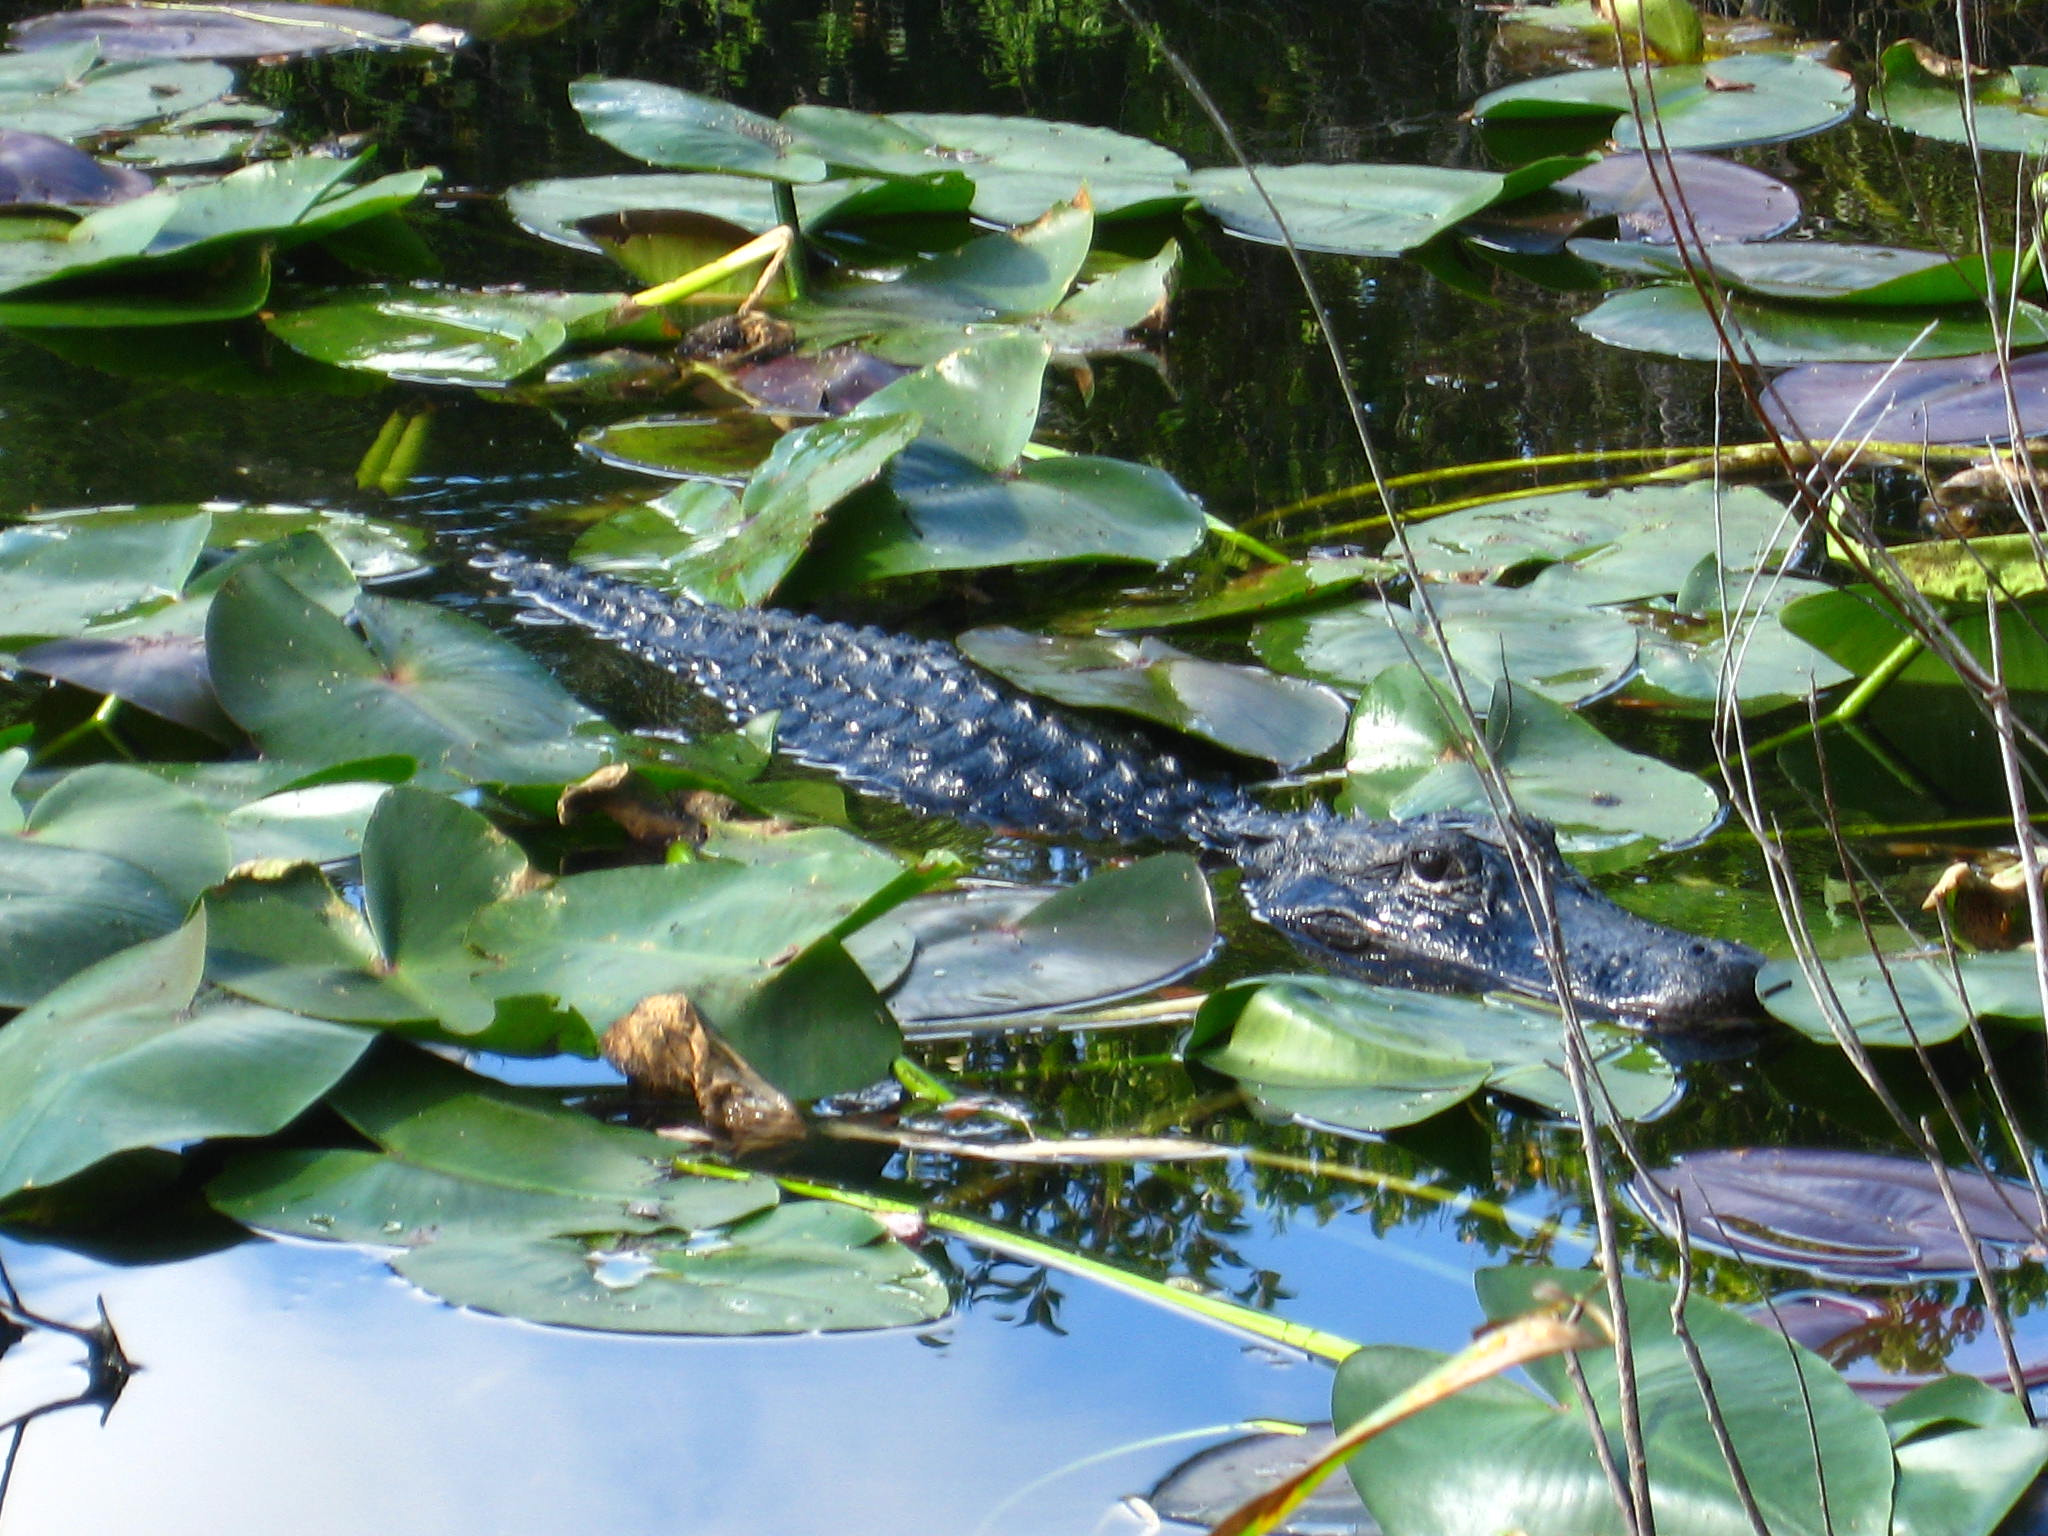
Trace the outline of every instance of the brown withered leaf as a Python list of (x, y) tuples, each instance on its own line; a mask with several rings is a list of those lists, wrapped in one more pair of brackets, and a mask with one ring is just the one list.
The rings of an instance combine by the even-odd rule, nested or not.
[[(1949, 865), (1937, 879), (1921, 906), (1929, 912), (1946, 903), (1950, 922), (1957, 935), (1978, 949), (2011, 950), (2030, 938), (2025, 870), (2015, 850), (1987, 850)], [(2048, 847), (2037, 849), (2037, 863), (2048, 867)]]
[(665, 792), (654, 787), (625, 764), (615, 762), (564, 788), (557, 802), (558, 820), (565, 825), (592, 814), (611, 818), (633, 841), (660, 849), (681, 841), (696, 847), (704, 841), (707, 821), (730, 818), (736, 807), (728, 798), (705, 791)]
[(767, 1149), (804, 1137), (803, 1117), (789, 1099), (758, 1073), (706, 1022), (683, 994), (672, 993), (647, 997), (608, 1030), (603, 1040), (603, 1055), (639, 1087), (654, 1093), (693, 1099), (708, 1130), (741, 1153)]

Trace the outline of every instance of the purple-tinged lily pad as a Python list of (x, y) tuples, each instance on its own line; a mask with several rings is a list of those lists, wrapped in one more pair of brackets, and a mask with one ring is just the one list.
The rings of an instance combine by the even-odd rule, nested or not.
[(1622, 240), (1659, 245), (1674, 245), (1677, 239), (1666, 193), (1680, 212), (1680, 224), (1693, 244), (1766, 240), (1795, 226), (1802, 212), (1797, 193), (1783, 182), (1747, 166), (1697, 154), (1659, 156), (1654, 167), (1643, 153), (1616, 153), (1559, 180), (1543, 194), (1469, 220), (1462, 231), (1489, 248), (1532, 254), (1553, 254), (1563, 249), (1565, 241), (1595, 219), (1614, 218)]
[(913, 370), (855, 347), (842, 346), (807, 355), (793, 355), (741, 366), (730, 373), (733, 384), (771, 410), (837, 416), (846, 412)]
[(1968, 1169), (1950, 1168), (1945, 1174), (1971, 1233), (1971, 1243), (1958, 1233), (1935, 1172), (1918, 1159), (1831, 1150), (1752, 1148), (1692, 1153), (1654, 1175), (1654, 1187), (1639, 1179), (1631, 1186), (1636, 1201), (1666, 1231), (1681, 1223), (1692, 1241), (1751, 1260), (1841, 1279), (1888, 1282), (1970, 1273), (1972, 1241), (1988, 1267), (1999, 1271), (2046, 1258), (2031, 1192), (2023, 1183), (1988, 1179)]
[[(2011, 440), (2012, 430), (1998, 356), (1987, 353), (1896, 364), (1811, 364), (1778, 376), (1763, 392), (1764, 411), (1776, 428), (1791, 438), (1823, 442), (1835, 439), (1914, 443), (2002, 442)], [(2021, 431), (2028, 436), (2048, 432), (2048, 354), (2036, 353), (2010, 360), (2009, 377)]]
[(97, 41), (102, 59), (113, 63), (165, 60), (215, 60), (314, 55), (368, 47), (448, 47), (462, 38), (448, 28), (417, 29), (403, 19), (371, 11), (269, 0), (234, 6), (103, 6), (34, 17), (15, 24), (9, 33), (15, 48), (32, 51)]
[(61, 140), (44, 134), (0, 128), (0, 205), (15, 207), (79, 207), (111, 205), (144, 195), (155, 188), (151, 178), (137, 170), (107, 164)]
[(238, 743), (244, 736), (220, 707), (208, 674), (204, 641), (200, 636), (173, 633), (112, 638), (87, 637), (58, 640), (31, 648), (17, 659), (23, 668), (122, 701), (225, 743)]
[[(1798, 1291), (1746, 1310), (1752, 1321), (1777, 1328), (1833, 1365), (1863, 1399), (1884, 1405), (1919, 1387), (1969, 1376), (2002, 1390), (2010, 1381), (1998, 1336), (1981, 1304), (1950, 1305), (1930, 1295), (1909, 1292), (1870, 1296), (1827, 1291)], [(2042, 1334), (2044, 1320), (2037, 1313), (2013, 1318), (2022, 1376), (2032, 1387), (2048, 1382), (2048, 1338)]]

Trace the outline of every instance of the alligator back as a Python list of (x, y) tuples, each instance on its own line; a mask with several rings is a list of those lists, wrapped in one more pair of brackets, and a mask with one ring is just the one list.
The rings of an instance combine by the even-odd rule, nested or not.
[(1229, 844), (1226, 824), (1257, 809), (1241, 789), (1224, 781), (1195, 777), (1135, 734), (1076, 718), (1022, 694), (967, 663), (951, 646), (774, 611), (736, 611), (665, 598), (642, 587), (510, 554), (491, 554), (476, 562), (532, 605), (580, 625), (692, 683), (737, 722), (777, 710), (777, 750), (914, 809), (1020, 832), (1131, 842), (1192, 842), (1213, 847)]

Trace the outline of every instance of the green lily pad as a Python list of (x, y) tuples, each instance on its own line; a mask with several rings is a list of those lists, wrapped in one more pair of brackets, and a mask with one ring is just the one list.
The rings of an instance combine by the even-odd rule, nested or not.
[[(799, 558), (830, 510), (872, 479), (919, 434), (921, 422), (914, 414), (901, 414), (825, 421), (784, 434), (737, 501), (716, 487), (682, 487), (654, 505), (690, 539), (660, 561), (671, 582), (704, 601), (735, 607), (756, 606), (772, 595)], [(643, 518), (642, 535), (652, 531)]]
[(710, 415), (640, 417), (588, 429), (578, 436), (578, 447), (602, 463), (653, 474), (695, 480), (718, 480), (738, 486), (768, 457), (786, 430), (768, 417), (749, 411), (731, 411)]
[(1964, 117), (1960, 62), (1941, 58), (1919, 43), (1902, 39), (1886, 47), (1879, 60), (1879, 77), (1870, 87), (1868, 109), (1873, 119), (1916, 135), (1952, 143), (1974, 143), (1983, 149), (2037, 156), (2048, 152), (2048, 119), (2040, 110), (2041, 97), (2048, 91), (2048, 66), (2024, 65), (2003, 71), (1988, 71), (1970, 80), (1971, 116)]
[(1198, 547), (1207, 528), (1200, 508), (1170, 476), (1150, 466), (1112, 459), (1075, 456), (1026, 462), (1010, 475), (994, 475), (936, 443), (924, 442), (905, 451), (891, 467), (886, 483), (890, 496), (864, 499), (855, 515), (836, 521), (811, 568), (827, 579), (849, 584), (908, 574), (1078, 560), (1128, 560), (1156, 564), (1188, 554)]
[(1005, 471), (1017, 462), (1036, 427), (1049, 347), (1040, 336), (1013, 332), (974, 342), (925, 367), (886, 385), (854, 408), (853, 417), (883, 416), (895, 412), (912, 412), (923, 422), (923, 435), (991, 472)]
[(218, 814), (200, 798), (143, 770), (123, 764), (97, 764), (65, 774), (34, 803), (21, 836), (48, 846), (83, 850), (126, 861), (153, 876), (173, 900), (187, 906), (229, 874), (230, 844)]
[(337, 1097), (338, 1108), (385, 1149), (383, 1156), (345, 1151), (272, 1153), (239, 1161), (209, 1188), (209, 1198), (224, 1212), (268, 1230), (401, 1247), (392, 1267), (442, 1299), (536, 1322), (612, 1332), (735, 1335), (870, 1328), (936, 1320), (950, 1305), (945, 1287), (931, 1269), (862, 1213), (824, 1202), (779, 1204), (775, 1184), (761, 1177), (673, 1174), (676, 1145), (646, 1132), (603, 1125), (538, 1098), (498, 1087), (443, 1064), (398, 1073), (387, 1067), (351, 1081)]
[[(1880, 960), (1868, 954), (1824, 961), (1823, 967), (1851, 1029), (1867, 1046), (1934, 1044), (1957, 1037), (1975, 1017), (1989, 1016), (2039, 1022), (2042, 1015), (2035, 956), (2020, 951)], [(1824, 1009), (1795, 961), (1773, 960), (1760, 973), (1757, 993), (1772, 1016), (1827, 1044), (1835, 1041)]]
[(1533, 585), (1544, 596), (1594, 606), (1678, 592), (1700, 561), (1718, 553), (1731, 571), (1752, 570), (1796, 544), (1801, 527), (1784, 505), (1756, 487), (1697, 484), (1619, 490), (1602, 494), (1583, 492), (1543, 493), (1506, 497), (1428, 520), (1411, 531), (1408, 539), (1421, 571), (1433, 577), (1492, 580), (1527, 566), (1546, 566)]
[(1711, 556), (1703, 560), (1670, 612), (1652, 611), (1641, 633), (1640, 671), (1628, 686), (1629, 695), (1687, 712), (1708, 714), (1729, 698), (1746, 710), (1765, 710), (1804, 700), (1816, 692), (1848, 680), (1852, 674), (1785, 627), (1781, 616), (1787, 604), (1830, 589), (1824, 583), (1776, 575), (1754, 580), (1740, 573), (1721, 574)]
[(774, 1209), (730, 1229), (718, 1241), (644, 1239), (603, 1248), (570, 1238), (435, 1244), (406, 1251), (392, 1262), (399, 1274), (452, 1304), (559, 1326), (619, 1332), (729, 1336), (850, 1331), (931, 1323), (946, 1315), (951, 1303), (945, 1284), (924, 1261), (892, 1239), (873, 1216), (820, 1201)]
[(7, 54), (0, 62), (0, 126), (70, 140), (141, 128), (217, 100), (235, 87), (233, 71), (214, 62), (102, 63), (99, 45), (88, 39), (53, 48)]
[[(1277, 207), (1296, 246), (1304, 249), (1360, 256), (1395, 257), (1427, 242), (1500, 198), (1507, 179), (1496, 173), (1413, 165), (1344, 164), (1258, 167), (1258, 181)], [(1233, 234), (1267, 243), (1280, 243), (1280, 228), (1243, 169), (1215, 169), (1196, 172), (1188, 181), (1204, 209)]]
[[(920, 321), (978, 321), (1032, 317), (1051, 311), (1070, 291), (1093, 242), (1094, 220), (1088, 208), (1062, 203), (1028, 226), (977, 237), (957, 250), (916, 263), (895, 281), (844, 290), (832, 295), (832, 306), (902, 315)], [(799, 307), (791, 316), (801, 326), (805, 312)]]
[[(619, 175), (559, 178), (518, 184), (506, 192), (507, 209), (520, 225), (545, 240), (596, 254), (602, 249), (582, 227), (587, 220), (610, 214), (649, 210), (675, 210), (704, 214), (758, 235), (780, 224), (771, 183), (744, 175), (636, 173)], [(807, 233), (816, 234), (842, 225), (905, 214), (965, 214), (973, 195), (972, 183), (954, 171), (884, 182), (859, 178), (800, 184), (793, 188), (799, 218)]]
[(1327, 689), (1253, 667), (1206, 661), (1157, 640), (1055, 638), (998, 626), (965, 632), (956, 641), (962, 655), (1024, 689), (1074, 706), (1106, 708), (1168, 726), (1244, 755), (1293, 769), (1333, 748), (1342, 735), (1347, 712), (1342, 700)]
[[(1186, 161), (1160, 144), (1103, 128), (1031, 118), (914, 112), (890, 114), (888, 124), (926, 136), (940, 164), (955, 164), (973, 180), (973, 214), (994, 223), (1021, 225), (1036, 219), (1085, 190), (1097, 217), (1150, 215), (1186, 202)], [(806, 109), (794, 109), (783, 118), (787, 122)]]
[[(1503, 677), (1560, 702), (1577, 703), (1612, 691), (1636, 665), (1636, 630), (1620, 615), (1553, 600), (1527, 590), (1435, 584), (1430, 593), (1454, 659), (1471, 687), (1482, 692)], [(1418, 654), (1433, 672), (1441, 667), (1430, 638), (1406, 607), (1375, 601), (1335, 608), (1304, 617), (1285, 616), (1261, 623), (1251, 636), (1255, 651), (1276, 669), (1356, 691)]]
[[(1655, 104), (1659, 127), (1647, 140), (1653, 146), (1678, 150), (1707, 150), (1779, 142), (1818, 133), (1847, 119), (1856, 108), (1855, 86), (1849, 76), (1803, 56), (1772, 53), (1726, 57), (1702, 64), (1660, 66), (1650, 71), (1647, 90), (1638, 72), (1632, 91)], [(1484, 125), (1574, 119), (1612, 122), (1614, 142), (1623, 149), (1643, 148), (1644, 136), (1631, 116), (1633, 96), (1628, 73), (1618, 68), (1576, 71), (1511, 85), (1481, 97), (1470, 111)]]
[[(1625, 1529), (1561, 1360), (1541, 1360), (1526, 1367), (1551, 1400), (1504, 1379), (1484, 1380), (1384, 1432), (1347, 1463), (1353, 1482), (1390, 1536), (1470, 1536), (1515, 1528), (1535, 1536), (1605, 1536)], [(1709, 1365), (1720, 1415), (1768, 1529), (1790, 1536), (1884, 1536), (1890, 1529), (1894, 1469), (1890, 1441), (1875, 1410), (1862, 1403), (1834, 1371), (1807, 1350), (1694, 1294), (1683, 1306), (1688, 1332)], [(1650, 1493), (1660, 1529), (1729, 1536), (1754, 1529), (1732, 1482), (1685, 1352), (1669, 1319), (1676, 1295), (1671, 1285), (1628, 1280), (1629, 1321), (1643, 1421), (1657, 1426), (1647, 1454)], [(1338, 1370), (1333, 1414), (1340, 1427), (1360, 1420), (1445, 1359), (1432, 1351), (1371, 1346), (1350, 1357)], [(1540, 1266), (1481, 1271), (1479, 1293), (1490, 1318), (1503, 1319), (1539, 1306), (1539, 1286), (1601, 1299), (1599, 1276)], [(1615, 1357), (1604, 1349), (1576, 1355), (1607, 1436), (1618, 1444)], [(1785, 1404), (1800, 1403), (1800, 1432), (1785, 1432)]]
[(119, 1152), (212, 1136), (267, 1135), (293, 1120), (353, 1066), (371, 1038), (363, 1032), (233, 1002), (194, 1002), (206, 941), (206, 924), (201, 917), (174, 933), (114, 955), (71, 979), (12, 1020), (0, 1034), (0, 1198), (57, 1183)]
[[(1556, 1013), (1530, 1003), (1504, 998), (1475, 999), (1423, 994), (1337, 977), (1297, 976), (1237, 982), (1210, 996), (1199, 1013), (1186, 1050), (1191, 1060), (1240, 1080), (1251, 1098), (1272, 1114), (1369, 1134), (1415, 1123), (1484, 1089), (1503, 1093), (1565, 1116), (1573, 1112)], [(1633, 1120), (1651, 1115), (1673, 1098), (1677, 1086), (1671, 1064), (1638, 1037), (1606, 1026), (1593, 1026), (1596, 1066), (1620, 1114)]]
[(478, 813), (441, 796), (406, 786), (382, 793), (364, 825), (361, 907), (342, 899), (315, 871), (300, 869), (278, 880), (239, 880), (215, 898), (209, 974), (218, 984), (256, 1001), (317, 1017), (369, 1024), (429, 1025), (469, 1046), (523, 1054), (538, 1049), (596, 1053), (590, 1030), (556, 1017), (537, 1024), (532, 1015), (500, 1009), (486, 976), (494, 964), (465, 945), (466, 928), (479, 911), (516, 891), (532, 877), (523, 855)]
[[(1749, 361), (1768, 366), (1830, 362), (1862, 362), (1936, 358), (1986, 352), (1995, 344), (1990, 321), (1982, 312), (1965, 309), (1866, 309), (1844, 304), (1797, 305), (1736, 296), (1727, 300), (1728, 328)], [(1579, 329), (1608, 345), (1699, 361), (1713, 361), (1721, 355), (1719, 334), (1698, 292), (1688, 285), (1658, 284), (1612, 295), (1574, 322)], [(2048, 312), (2023, 301), (2011, 312), (2011, 344), (2021, 348), (2048, 345)]]
[(827, 164), (806, 148), (801, 138), (771, 118), (675, 88), (637, 80), (579, 80), (570, 86), (570, 100), (589, 131), (634, 158), (673, 169), (730, 173), (794, 183), (815, 183), (827, 178)]
[(1215, 916), (1209, 886), (1194, 858), (1174, 852), (1103, 871), (1064, 890), (998, 887), (978, 888), (923, 897), (898, 908), (852, 936), (847, 947), (873, 981), (888, 988), (888, 1007), (903, 1022), (932, 1034), (968, 1024), (1094, 1006), (1167, 983), (1206, 960), (1216, 944)]
[(480, 912), (467, 931), (470, 946), (500, 962), (486, 982), (496, 996), (549, 995), (601, 1029), (653, 994), (682, 992), (716, 1025), (800, 951), (830, 934), (899, 878), (897, 861), (831, 829), (809, 829), (779, 839), (780, 859), (755, 866), (712, 858), (689, 864), (596, 871), (494, 904)]
[[(1984, 258), (1881, 246), (1815, 241), (1779, 241), (1753, 244), (1722, 244), (1688, 252), (1688, 260), (1725, 287), (1762, 298), (1872, 308), (1981, 304), (1988, 293), (2010, 294), (2016, 264), (2010, 252), (1996, 252), (1988, 264)], [(1691, 282), (1679, 250), (1636, 242), (1580, 239), (1569, 242), (1571, 254), (1614, 270), (1652, 278)]]
[(581, 732), (596, 720), (534, 662), (465, 618), (420, 604), (367, 595), (357, 604), (368, 644), (282, 579), (259, 566), (239, 572), (222, 587), (208, 616), (207, 637), (215, 687), (225, 710), (271, 754), (310, 764), (327, 764), (394, 752), (410, 754), (430, 773), (470, 780), (565, 783), (581, 777), (602, 762), (603, 750)]
[(203, 514), (144, 524), (86, 522), (75, 525), (19, 525), (0, 530), (0, 629), (16, 637), (72, 636), (141, 605), (168, 600), (183, 587), (209, 535), (210, 519)]
[[(1538, 693), (1497, 686), (1488, 709), (1487, 735), (1520, 809), (1555, 826), (1562, 846), (1571, 849), (1615, 849), (1643, 840), (1672, 845), (1695, 839), (1715, 826), (1722, 808), (1714, 790), (1699, 777), (1616, 745), (1583, 719)], [(1473, 761), (1476, 750), (1454, 724), (1440, 685), (1409, 666), (1385, 673), (1362, 698), (1352, 720), (1343, 807), (1358, 813), (1404, 819), (1439, 810), (1487, 811), (1491, 805)]]
[(619, 294), (500, 294), (371, 290), (330, 298), (317, 306), (266, 316), (266, 328), (293, 349), (324, 364), (378, 373), (407, 382), (483, 386), (506, 384), (533, 369), (567, 345), (572, 329), (613, 312), (620, 301)]
[(185, 920), (188, 904), (173, 897), (153, 874), (128, 860), (99, 852), (69, 848), (16, 835), (0, 836), (0, 1005), (26, 1007), (75, 974), (116, 953), (173, 931)]

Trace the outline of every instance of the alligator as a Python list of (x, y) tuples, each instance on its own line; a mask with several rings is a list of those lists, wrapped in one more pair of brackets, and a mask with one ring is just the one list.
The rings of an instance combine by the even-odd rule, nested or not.
[[(731, 610), (667, 597), (628, 582), (494, 550), (474, 561), (531, 606), (581, 626), (691, 683), (737, 722), (775, 711), (777, 751), (916, 810), (1015, 832), (1123, 843), (1189, 843), (1236, 864), (1251, 914), (1338, 969), (1421, 990), (1501, 990), (1554, 1001), (1553, 968), (1505, 827), (1493, 816), (1444, 812), (1395, 823), (1334, 815), (1326, 807), (1276, 812), (1235, 782), (1193, 773), (1138, 735), (1034, 699), (973, 666), (951, 646), (781, 611)], [(1641, 919), (1610, 902), (1563, 861), (1546, 824), (1520, 819), (1522, 854), (1547, 876), (1571, 996), (1579, 1008), (1657, 1030), (1688, 1030), (1756, 1017), (1757, 952), (1738, 944), (1690, 935)]]

